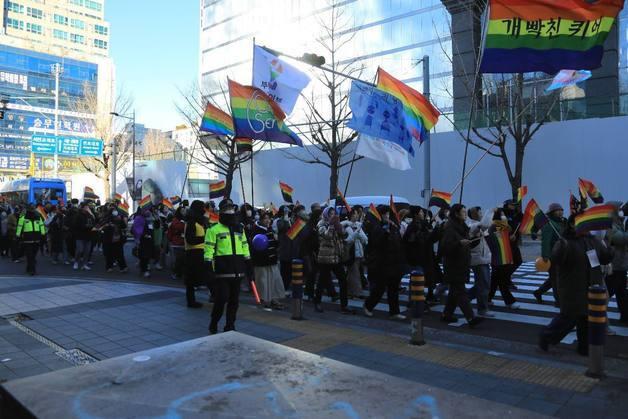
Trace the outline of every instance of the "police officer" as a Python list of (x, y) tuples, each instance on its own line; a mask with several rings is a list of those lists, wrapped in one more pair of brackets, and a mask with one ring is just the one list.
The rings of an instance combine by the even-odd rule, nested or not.
[(218, 324), (223, 314), (225, 303), (227, 305), (226, 323), (223, 331), (235, 330), (235, 322), (239, 301), (240, 283), (242, 278), (246, 277), (247, 269), (247, 262), (250, 258), (249, 247), (243, 227), (239, 222), (233, 203), (230, 199), (223, 199), (219, 205), (219, 223), (208, 229), (205, 236), (204, 259), (212, 282), (215, 301), (212, 312), (209, 328), (210, 335), (217, 333)]
[(39, 247), (46, 233), (43, 221), (39, 213), (38, 213), (31, 204), (25, 213), (19, 218), (16, 231), (16, 238), (22, 242), (27, 261), (26, 272), (31, 275), (35, 275), (36, 261), (36, 255)]

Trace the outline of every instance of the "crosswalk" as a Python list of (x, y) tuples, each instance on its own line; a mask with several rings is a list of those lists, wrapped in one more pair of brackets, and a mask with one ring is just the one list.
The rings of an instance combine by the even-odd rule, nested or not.
[[(491, 320), (541, 326), (548, 325), (554, 315), (559, 312), (559, 308), (554, 307), (554, 300), (551, 291), (543, 295), (543, 304), (539, 304), (532, 294), (548, 277), (547, 273), (536, 272), (533, 262), (525, 262), (513, 275), (513, 281), (517, 288), (513, 293), (520, 307), (514, 311), (508, 308), (503, 301), (499, 292), (495, 296), (491, 310), (496, 316)], [(618, 311), (616, 299), (612, 298), (608, 305), (608, 315), (612, 329), (618, 336), (628, 336), (628, 327), (621, 326), (618, 322), (620, 315)], [(375, 311), (388, 312), (388, 305), (385, 298), (375, 307)], [(362, 310), (363, 300), (354, 299), (348, 302), (351, 307)], [(448, 326), (455, 328), (466, 324), (458, 308), (456, 314), (460, 315), (460, 320)], [(571, 343), (576, 339), (575, 330), (563, 339), (563, 343)], [(403, 308), (408, 301), (408, 294), (403, 292), (400, 296), (400, 303)], [(432, 311), (441, 312), (445, 308), (442, 304), (431, 307)], [(409, 288), (409, 276), (402, 279), (402, 286)], [(473, 286), (472, 281), (467, 287)], [(470, 280), (473, 281), (473, 273)]]

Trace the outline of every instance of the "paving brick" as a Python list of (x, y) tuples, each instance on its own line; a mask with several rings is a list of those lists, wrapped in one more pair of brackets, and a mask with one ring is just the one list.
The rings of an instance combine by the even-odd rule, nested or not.
[(506, 393), (500, 391), (494, 390), (490, 390), (483, 394), (481, 398), (501, 403), (510, 405), (515, 406), (522, 402), (526, 395), (518, 395)]

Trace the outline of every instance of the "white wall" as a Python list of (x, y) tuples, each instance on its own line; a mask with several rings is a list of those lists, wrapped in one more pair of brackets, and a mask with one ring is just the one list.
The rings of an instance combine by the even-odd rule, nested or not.
[[(544, 210), (552, 202), (559, 202), (568, 209), (569, 189), (577, 194), (577, 178), (582, 177), (594, 182), (607, 200), (628, 200), (628, 188), (625, 181), (626, 165), (628, 161), (628, 117), (553, 122), (542, 127), (528, 147), (525, 159), (524, 182), (529, 188), (529, 197), (534, 197)], [(276, 149), (256, 154), (254, 165), (255, 205), (271, 202), (279, 204), (282, 200), (278, 184), (279, 180), (286, 182), (295, 188), (294, 197), (304, 203), (319, 202), (327, 200), (329, 180), (329, 171), (325, 166), (305, 164), (299, 161), (287, 158), (285, 152)], [(403, 172), (391, 169), (373, 160), (363, 159), (355, 164), (347, 195), (387, 195), (391, 193), (405, 197), (414, 203), (423, 204), (420, 191), (423, 187), (423, 150), (419, 148), (412, 163), (412, 170)], [(504, 168), (501, 160), (487, 155), (466, 181), (463, 202), (468, 205), (478, 205), (485, 207), (499, 205), (511, 195)], [(464, 149), (464, 143), (456, 132), (432, 134), (432, 188), (449, 191), (453, 189), (460, 179)], [(250, 166), (248, 162), (243, 169), (246, 199), (250, 202)], [(472, 166), (482, 154), (481, 150), (469, 146), (468, 168)], [(241, 197), (240, 179), (236, 175), (233, 197), (237, 201)], [(340, 185), (343, 190), (349, 169), (344, 167), (340, 176)], [(305, 154), (304, 150), (293, 148), (291, 152)]]

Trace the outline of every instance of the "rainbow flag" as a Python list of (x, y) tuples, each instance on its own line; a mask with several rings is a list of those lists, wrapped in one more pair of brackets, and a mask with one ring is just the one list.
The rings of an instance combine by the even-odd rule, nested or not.
[(381, 222), (382, 220), (381, 216), (373, 203), (371, 203), (369, 207), (369, 214), (373, 216), (377, 221)]
[(99, 199), (99, 196), (95, 194), (93, 189), (91, 187), (87, 186), (84, 187), (84, 192), (83, 199), (86, 200), (94, 200), (94, 201)]
[(118, 212), (123, 216), (128, 217), (129, 213), (129, 205), (123, 202), (119, 202), (117, 206)]
[(279, 184), (280, 188), (284, 201), (289, 203), (293, 203), (293, 197), (292, 199), (293, 192), (293, 188), (287, 184), (283, 182), (280, 181)]
[(411, 134), (415, 139), (422, 143), (424, 138), (424, 134), (432, 129), (437, 123), (440, 113), (430, 102), (425, 96), (398, 80), (382, 69), (378, 67), (377, 80), (377, 88), (396, 97), (402, 102), (404, 109), (406, 123)]
[(162, 204), (167, 208), (170, 210), (174, 210), (174, 207), (170, 200), (167, 198), (163, 198), (162, 200)]
[(395, 217), (396, 220), (399, 225), (400, 223), (400, 218), (397, 210), (393, 199), (393, 195), (391, 193), (390, 198), (390, 207), (391, 211)]
[(298, 218), (295, 222), (290, 228), (287, 233), (288, 238), (290, 238), (290, 240), (294, 240), (303, 229), (305, 227), (306, 223), (302, 219)]
[(274, 204), (271, 201), (270, 208), (271, 213), (272, 211), (273, 216), (276, 216), (278, 212), (278, 211)]
[(253, 151), (253, 140), (249, 138), (236, 138), (236, 151), (239, 155), (240, 154)]
[(509, 265), (514, 263), (514, 261), (510, 239), (510, 233), (505, 230), (503, 231), (497, 231), (487, 237), (487, 244), (488, 244), (492, 254), (492, 265), (497, 266)]
[(114, 201), (121, 202), (123, 201), (123, 196), (121, 194), (117, 193), (115, 193), (114, 197)]
[(347, 202), (344, 196), (339, 188), (337, 186), (337, 196), (335, 204), (336, 207), (338, 207), (340, 202), (341, 203), (343, 204), (347, 212), (347, 216), (351, 211), (351, 208)]
[(604, 198), (598, 188), (592, 182), (585, 179), (579, 178), (579, 188), (581, 196), (585, 201), (587, 196), (590, 197), (593, 202), (597, 204), (600, 204), (604, 202)]
[(208, 103), (201, 123), (200, 130), (203, 131), (219, 135), (228, 135), (230, 136), (234, 135), (234, 129), (232, 117), (212, 104)]
[(47, 214), (44, 207), (42, 205), (38, 205), (36, 209), (36, 210), (42, 218), (43, 219), (45, 220), (47, 216)]
[(527, 194), (528, 192), (528, 187), (526, 186), (522, 186), (518, 188), (517, 198), (517, 202), (521, 203)]
[(172, 196), (174, 197), (170, 197), (170, 201), (173, 205), (177, 205), (181, 203), (181, 197), (179, 196)]
[(612, 228), (614, 209), (613, 205), (600, 205), (589, 208), (575, 217), (575, 229), (577, 235), (583, 235), (595, 230), (606, 230)]
[(209, 219), (209, 223), (211, 224), (215, 224), (219, 223), (219, 214), (216, 213), (211, 210), (212, 209), (207, 208), (206, 210), (205, 208), (205, 216)]
[(262, 90), (254, 87), (241, 85), (229, 79), (228, 81), (235, 135), (241, 137), (270, 142), (277, 142), (302, 146), (302, 140), (288, 128), (284, 121), (286, 116), (276, 102)]
[(519, 227), (519, 231), (523, 234), (530, 234), (534, 231), (539, 231), (548, 221), (547, 217), (545, 216), (540, 208), (534, 199), (531, 199), (528, 203), (524, 212), (521, 223)]
[(604, 42), (612, 28), (617, 15), (623, 7), (624, 0), (600, 0), (594, 3), (581, 0), (490, 0), (490, 11), (480, 69), (481, 73), (510, 73), (541, 72), (555, 74), (564, 69), (592, 70), (600, 67), (604, 49)]
[(215, 199), (219, 198), (224, 197), (225, 190), (226, 188), (226, 184), (224, 180), (218, 182), (210, 184), (210, 199)]
[(435, 206), (441, 208), (449, 208), (451, 204), (452, 194), (444, 192), (442, 192), (432, 189), (431, 196), (428, 206), (430, 207)]
[(141, 199), (139, 203), (139, 207), (142, 209), (147, 209), (151, 207), (152, 205), (151, 199), (150, 195), (146, 195)]

